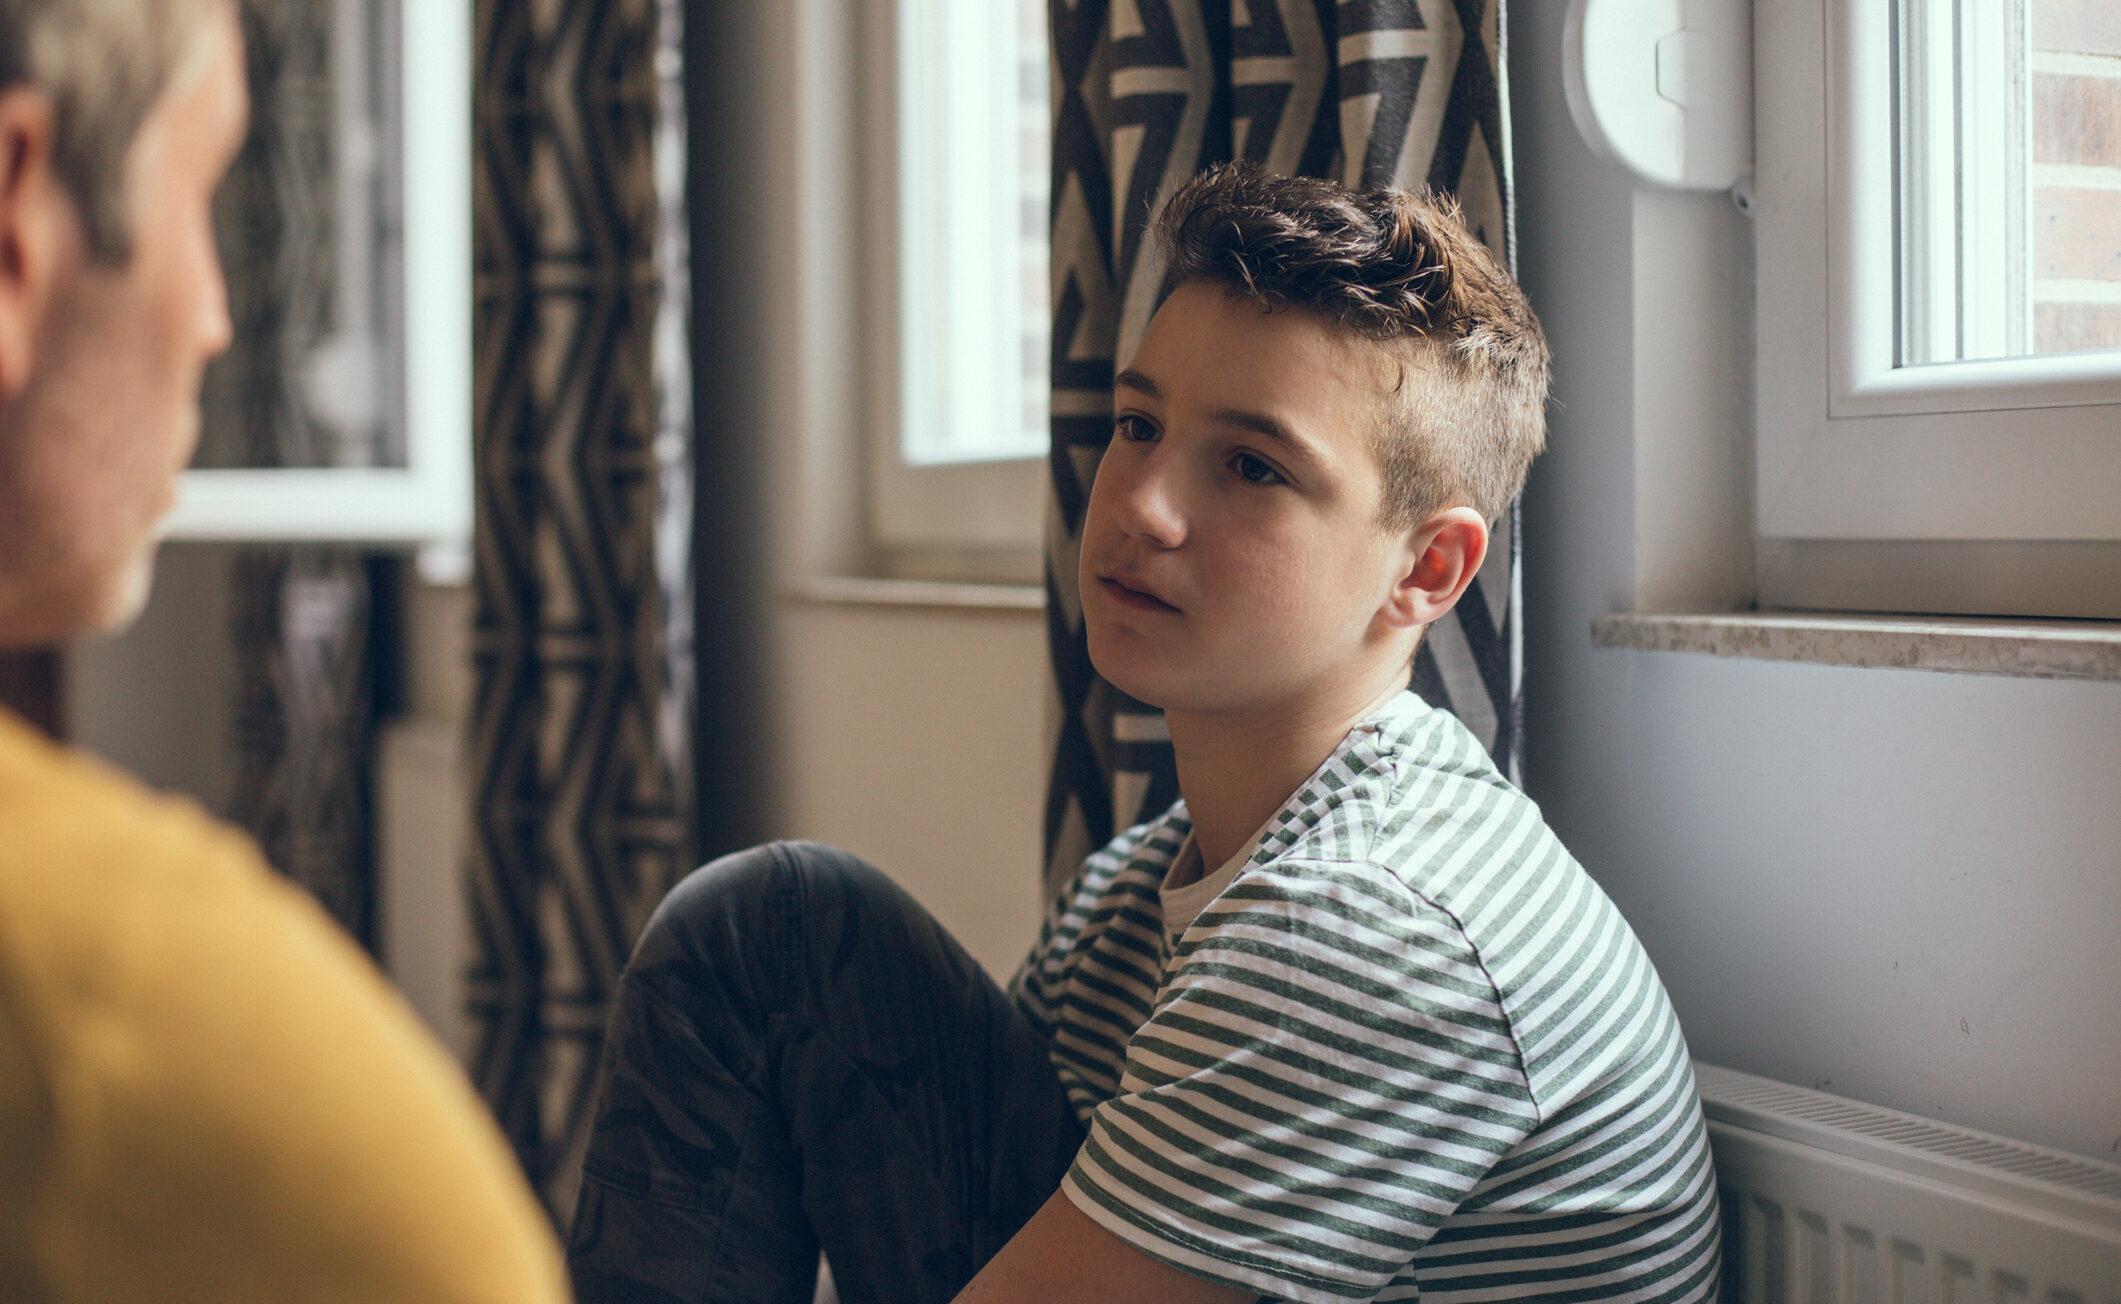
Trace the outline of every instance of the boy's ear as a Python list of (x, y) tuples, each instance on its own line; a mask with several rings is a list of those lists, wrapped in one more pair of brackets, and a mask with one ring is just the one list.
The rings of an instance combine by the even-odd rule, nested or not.
[(1388, 627), (1402, 629), (1425, 625), (1449, 612), (1469, 586), (1486, 556), (1490, 536), (1486, 519), (1471, 506), (1452, 506), (1437, 513), (1407, 534), (1406, 560), (1379, 616)]
[(34, 343), (49, 298), (64, 233), (63, 223), (77, 219), (53, 168), (54, 122), (52, 101), (41, 89), (19, 84), (0, 93), (0, 398), (11, 398), (24, 390), (33, 362)]

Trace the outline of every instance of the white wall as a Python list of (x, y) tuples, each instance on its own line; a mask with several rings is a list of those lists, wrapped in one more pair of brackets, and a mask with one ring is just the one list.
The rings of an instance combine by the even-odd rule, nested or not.
[[(831, 842), (874, 862), (909, 888), (997, 978), (1006, 978), (1029, 947), (1039, 919), (1049, 695), (1043, 615), (1037, 611), (860, 605), (783, 597), (769, 612), (771, 729), (770, 833)], [(750, 437), (769, 452), (763, 553), (778, 590), (812, 579), (874, 572), (880, 560), (866, 535), (865, 436), (878, 420), (873, 367), (861, 340), (888, 325), (864, 308), (860, 287), (880, 249), (865, 171), (883, 165), (857, 101), (866, 9), (847, 0), (783, 0), (729, 10), (716, 56), (734, 79), (727, 90), (754, 131), (728, 140), (727, 178), (749, 198), (718, 256), (725, 276), (753, 278), (730, 292), (756, 331), (759, 431)]]
[(791, 602), (778, 611), (780, 836), (832, 842), (881, 866), (927, 906), (998, 980), (1006, 980), (1031, 943), (1041, 911), (1042, 821), (1046, 758), (1044, 716), (1048, 678), (1043, 616), (1038, 612), (854, 606)]
[(235, 549), (213, 543), (166, 544), (158, 551), (150, 600), (137, 621), (122, 633), (83, 639), (70, 647), (66, 672), (69, 739), (127, 767), (154, 787), (187, 792), (224, 817), (231, 807), (238, 766), (235, 733), (238, 688), (231, 575)]
[[(1696, 1055), (1718, 1063), (2113, 1161), (2121, 1144), (2121, 686), (1796, 665), (1593, 648), (1587, 628), (1592, 615), (1708, 595), (1733, 574), (1747, 450), (1692, 438), (1673, 421), (1712, 421), (1698, 378), (1723, 372), (1749, 330), (1750, 238), (1724, 198), (1636, 194), (1584, 150), (1564, 107), (1558, 65), (1562, 5), (1526, 4), (1512, 9), (1522, 277), (1555, 345), (1557, 398), (1551, 447), (1527, 493), (1529, 786), (1557, 829), (1633, 920), (1671, 990)], [(1673, 279), (1722, 287), (1692, 324), (1665, 318)], [(1688, 565), (1677, 518), (1691, 511), (1709, 565)], [(1733, 435), (1745, 437), (1744, 396), (1732, 381)], [(1673, 270), (1672, 249), (1711, 264)]]

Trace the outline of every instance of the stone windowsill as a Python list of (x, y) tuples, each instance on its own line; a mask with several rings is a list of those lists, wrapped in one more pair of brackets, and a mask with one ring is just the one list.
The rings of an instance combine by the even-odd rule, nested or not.
[(1597, 646), (1782, 660), (1846, 666), (1904, 668), (2023, 677), (2121, 681), (2121, 622), (1916, 616), (1912, 617), (1812, 612), (1737, 612), (1729, 613), (1616, 613), (1593, 618), (1592, 637)]
[(852, 576), (813, 576), (792, 581), (782, 589), (782, 600), (796, 604), (1007, 612), (1040, 612), (1045, 608), (1044, 589), (1034, 585), (938, 581)]
[[(1593, 618), (1592, 641), (1599, 646), (1867, 667), (1905, 668), (2024, 677), (2121, 681), (2121, 622), (1943, 617), (1909, 617), (1807, 612), (1737, 612), (1733, 613), (1616, 613)], [(1043, 611), (1046, 597), (1039, 586), (823, 575), (794, 581), (783, 589), (783, 600), (800, 604), (1029, 613)]]

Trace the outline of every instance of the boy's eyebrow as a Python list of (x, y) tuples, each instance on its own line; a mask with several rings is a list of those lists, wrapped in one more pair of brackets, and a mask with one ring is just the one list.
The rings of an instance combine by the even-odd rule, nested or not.
[(1152, 399), (1161, 400), (1163, 396), (1161, 389), (1154, 380), (1145, 374), (1133, 368), (1126, 368), (1117, 373), (1114, 378), (1114, 387), (1125, 387), (1144, 394)]
[(1231, 408), (1220, 408), (1210, 414), (1210, 419), (1219, 424), (1240, 428), (1262, 436), (1295, 454), (1310, 455), (1313, 447), (1282, 422), (1268, 415)]
[[(1274, 417), (1241, 409), (1224, 407), (1209, 413), (1211, 420), (1219, 424), (1251, 431), (1285, 447), (1293, 453), (1307, 455), (1313, 452), (1311, 444), (1299, 436), (1284, 423)], [(1160, 402), (1164, 397), (1161, 388), (1152, 378), (1129, 367), (1114, 376), (1114, 386), (1128, 388)]]

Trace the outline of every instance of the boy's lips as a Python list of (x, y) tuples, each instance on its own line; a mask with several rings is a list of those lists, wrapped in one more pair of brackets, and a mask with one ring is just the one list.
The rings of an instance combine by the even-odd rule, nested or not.
[(1120, 571), (1107, 571), (1100, 575), (1099, 582), (1106, 592), (1122, 605), (1137, 610), (1176, 613), (1179, 609), (1156, 594), (1146, 582), (1128, 572)]

